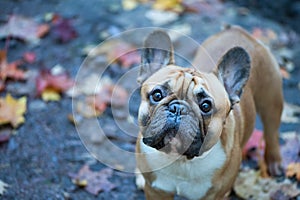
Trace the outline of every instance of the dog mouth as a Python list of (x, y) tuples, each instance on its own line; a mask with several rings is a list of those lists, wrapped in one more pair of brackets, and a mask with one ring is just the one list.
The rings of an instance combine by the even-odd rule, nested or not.
[(151, 147), (168, 154), (173, 153), (181, 155), (186, 156), (187, 159), (192, 159), (195, 157), (199, 156), (200, 149), (204, 139), (201, 135), (199, 130), (196, 134), (187, 133), (185, 132), (181, 132), (177, 130), (170, 130), (164, 132), (158, 136), (158, 135), (150, 137), (144, 138), (143, 139), (143, 143)]
[(189, 160), (199, 155), (202, 144), (204, 140), (203, 120), (197, 118), (190, 108), (187, 103), (177, 100), (173, 100), (166, 106), (162, 106), (157, 109), (152, 119), (145, 130), (142, 131), (143, 136), (143, 143), (151, 147), (163, 152), (168, 153), (174, 153), (186, 156)]

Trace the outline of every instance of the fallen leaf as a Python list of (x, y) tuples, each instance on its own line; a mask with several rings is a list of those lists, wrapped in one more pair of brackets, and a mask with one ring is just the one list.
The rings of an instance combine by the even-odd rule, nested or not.
[(48, 70), (42, 70), (36, 80), (36, 84), (37, 94), (40, 95), (46, 90), (51, 91), (53, 92), (60, 93), (64, 92), (73, 86), (74, 82), (68, 75), (66, 72), (58, 73), (59, 74), (52, 73)]
[(49, 25), (45, 24), (40, 24), (36, 23), (33, 19), (21, 16), (16, 15), (12, 15), (6, 24), (1, 26), (0, 29), (0, 38), (4, 38), (11, 37), (17, 38), (23, 40), (27, 42), (35, 43), (39, 41), (39, 38), (43, 37), (45, 35), (49, 32)]
[(272, 44), (270, 43), (276, 40), (278, 36), (277, 35), (273, 30), (269, 29), (262, 29), (258, 27), (255, 27), (252, 32), (252, 36), (267, 45), (268, 45)]
[(136, 52), (138, 51), (132, 51), (134, 52), (129, 52), (123, 55), (122, 55), (116, 59), (120, 62), (120, 63), (122, 67), (127, 68), (133, 65), (134, 64), (139, 64), (141, 62), (140, 55)]
[(286, 172), (286, 176), (289, 177), (293, 177), (295, 176), (298, 182), (299, 181), (300, 183), (300, 163), (290, 163), (287, 167)]
[(174, 11), (180, 13), (184, 11), (184, 6), (182, 4), (182, 0), (156, 0), (152, 6), (155, 9), (161, 10), (165, 10)]
[(4, 50), (0, 50), (0, 80), (2, 80), (3, 85), (5, 81), (9, 78), (15, 80), (23, 80), (25, 79), (25, 75), (23, 70), (18, 69), (18, 66), (22, 63), (21, 61), (17, 61), (10, 63), (7, 62), (7, 52)]
[(36, 54), (33, 52), (25, 52), (23, 55), (23, 57), (24, 61), (30, 64), (34, 63), (36, 59)]
[(284, 169), (288, 169), (287, 168), (290, 163), (293, 163), (300, 162), (300, 137), (294, 132), (290, 132), (292, 133), (285, 133), (281, 134), (282, 139), (284, 140), (280, 147), (281, 154), (282, 160), (282, 165)]
[(286, 69), (281, 67), (280, 70), (281, 76), (285, 79), (290, 79), (290, 74)]
[(100, 90), (98, 94), (97, 93), (94, 97), (90, 97), (86, 100), (92, 105), (93, 105), (96, 110), (102, 113), (106, 108), (108, 106), (112, 105), (116, 107), (121, 107), (125, 105), (127, 103), (128, 97), (127, 91), (120, 86), (119, 86), (111, 84), (109, 85), (104, 85)]
[(112, 175), (113, 174), (113, 170), (109, 168), (106, 168), (99, 171), (91, 171), (88, 165), (84, 165), (79, 171), (77, 174), (70, 174), (68, 175), (72, 178), (72, 182), (80, 187), (84, 187), (85, 190), (90, 193), (94, 195), (97, 195), (98, 193), (103, 191), (108, 192), (115, 188), (116, 186), (108, 180)]
[(26, 111), (26, 104), (27, 100), (26, 97), (22, 97), (18, 99), (14, 99), (10, 94), (7, 94), (5, 98), (0, 98), (0, 125), (6, 124), (10, 124), (15, 128), (17, 128), (20, 124), (24, 123), (25, 119), (24, 116), (23, 116)]
[(6, 190), (7, 187), (9, 187), (9, 185), (1, 180), (0, 181), (0, 195), (3, 195)]
[(247, 157), (257, 161), (258, 160), (257, 155), (256, 153), (252, 153), (257, 150), (261, 152), (262, 156), (264, 154), (265, 142), (263, 138), (263, 132), (259, 130), (255, 129), (252, 134), (251, 136), (244, 147), (242, 151), (243, 158), (245, 158)]
[(90, 97), (86, 97), (88, 98), (83, 102), (84, 101), (78, 101), (76, 104), (76, 109), (77, 113), (86, 118), (91, 118), (96, 117), (102, 114), (103, 110), (102, 113), (95, 109), (94, 103), (90, 101), (93, 101), (94, 100)]
[(295, 185), (289, 184), (281, 184), (279, 188), (274, 192), (271, 193), (270, 198), (272, 200), (289, 200), (297, 198), (300, 194), (300, 190), (295, 187)]
[(141, 62), (140, 57), (140, 55), (136, 50), (134, 46), (122, 41), (120, 41), (116, 43), (112, 43), (115, 45), (111, 46), (111, 49), (107, 52), (107, 56), (108, 60), (119, 62), (122, 67), (127, 68), (133, 65), (134, 64), (138, 64)]
[(60, 42), (65, 43), (70, 41), (77, 37), (77, 33), (72, 24), (70, 19), (66, 19), (58, 15), (54, 15), (52, 19), (53, 29), (53, 33), (56, 39)]
[(224, 7), (223, 2), (218, 0), (210, 0), (208, 1), (183, 1), (182, 3), (184, 8), (184, 12), (188, 12), (197, 13), (203, 15), (207, 17), (214, 18), (220, 17), (223, 13)]
[(122, 0), (122, 6), (125, 11), (129, 11), (134, 9), (138, 6), (138, 2), (135, 0)]
[(300, 123), (300, 118), (296, 115), (300, 115), (300, 106), (295, 105), (291, 104), (285, 102), (284, 104), (283, 113), (282, 111), (281, 121), (284, 123)]
[(44, 101), (59, 101), (61, 98), (60, 94), (55, 90), (51, 88), (47, 88), (42, 92), (41, 96)]
[(296, 185), (287, 179), (281, 182), (277, 182), (276, 179), (266, 178), (261, 178), (258, 171), (250, 170), (245, 170), (247, 171), (243, 171), (239, 172), (238, 176), (235, 181), (234, 186), (233, 188), (237, 196), (243, 199), (249, 199), (270, 200), (272, 196), (273, 197), (276, 192), (281, 190), (282, 191), (287, 194), (290, 195), (291, 199), (298, 196), (300, 192)]

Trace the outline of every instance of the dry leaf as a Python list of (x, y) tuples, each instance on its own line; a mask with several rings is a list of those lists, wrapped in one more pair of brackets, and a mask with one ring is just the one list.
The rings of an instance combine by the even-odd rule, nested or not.
[(135, 47), (134, 46), (122, 41), (120, 41), (111, 46), (111, 47), (107, 53), (107, 56), (108, 60), (119, 62), (122, 67), (127, 68), (133, 65), (134, 64), (138, 64), (141, 62), (140, 58), (140, 54), (137, 52)]
[(281, 67), (280, 70), (281, 76), (285, 79), (290, 79), (290, 74), (286, 69)]
[(272, 196), (273, 197), (276, 192), (284, 189), (285, 193), (290, 195), (291, 199), (297, 196), (291, 196), (297, 194), (298, 195), (300, 191), (295, 184), (292, 183), (287, 179), (282, 182), (277, 182), (276, 179), (266, 178), (261, 178), (258, 171), (250, 170), (246, 170), (248, 171), (243, 171), (239, 172), (238, 176), (235, 181), (234, 186), (233, 188), (237, 196), (243, 199), (249, 199), (270, 200)]
[(287, 167), (286, 172), (286, 176), (289, 177), (294, 177), (294, 175), (299, 183), (300, 181), (300, 163), (290, 163)]
[(84, 187), (85, 190), (92, 194), (96, 195), (100, 192), (104, 191), (108, 192), (115, 188), (116, 186), (107, 179), (112, 176), (113, 170), (109, 168), (102, 169), (101, 171), (91, 171), (88, 165), (84, 165), (79, 171), (77, 174), (70, 174), (68, 175), (72, 178), (72, 182), (77, 185), (81, 187)]
[(287, 184), (282, 184), (275, 192), (271, 193), (270, 199), (273, 200), (289, 200), (296, 199), (300, 194), (300, 190), (295, 187), (295, 185)]
[(135, 9), (137, 7), (138, 3), (136, 0), (122, 0), (122, 6), (124, 10), (129, 11)]
[(112, 105), (116, 107), (122, 107), (127, 104), (128, 96), (127, 91), (120, 86), (119, 86), (111, 84), (109, 85), (104, 85), (100, 90), (98, 94), (92, 98), (91, 97), (87, 100), (89, 104), (93, 105), (96, 110), (102, 113), (106, 108), (107, 106)]
[(89, 102), (94, 100), (90, 97), (87, 97), (86, 101), (84, 102), (80, 101), (76, 103), (76, 111), (82, 116), (86, 118), (91, 118), (96, 117), (102, 114), (103, 110), (102, 112), (97, 111), (95, 108), (94, 104), (91, 102)]
[(278, 37), (277, 35), (273, 30), (269, 29), (262, 29), (257, 27), (253, 29), (252, 34), (253, 37), (261, 41), (262, 42), (267, 45), (270, 45), (272, 41), (276, 40)]
[(30, 64), (34, 63), (36, 59), (36, 54), (33, 52), (25, 52), (23, 55), (23, 57), (24, 61)]
[(1, 79), (4, 85), (5, 80), (8, 78), (16, 80), (24, 80), (25, 78), (24, 71), (19, 69), (18, 68), (18, 67), (21, 63), (21, 61), (17, 61), (10, 63), (7, 62), (7, 52), (4, 50), (0, 50), (0, 81)]
[(300, 162), (300, 137), (296, 132), (292, 132), (290, 133), (282, 133), (282, 138), (284, 141), (285, 142), (281, 144), (280, 148), (282, 160), (282, 165), (284, 169), (287, 169), (287, 166), (291, 163), (293, 163)]
[(49, 88), (45, 89), (42, 93), (41, 96), (44, 101), (59, 101), (61, 98), (60, 94), (55, 90), (51, 88)]
[(0, 195), (3, 195), (6, 190), (7, 187), (9, 187), (9, 185), (1, 180), (0, 181)]
[(252, 134), (251, 136), (244, 147), (242, 153), (244, 158), (249, 157), (249, 155), (252, 159), (257, 160), (257, 157), (256, 159), (254, 154), (254, 157), (251, 157), (251, 152), (256, 149), (259, 149), (257, 150), (261, 151), (262, 155), (264, 154), (265, 142), (263, 138), (263, 132), (259, 130), (255, 129)]
[(6, 124), (10, 124), (15, 128), (16, 128), (21, 124), (25, 122), (24, 114), (26, 111), (26, 101), (27, 101), (26, 97), (22, 97), (18, 99), (14, 99), (10, 94), (7, 94), (5, 98), (0, 98), (0, 125)]
[(154, 10), (155, 9), (162, 10), (169, 10), (174, 11), (180, 13), (184, 11), (184, 6), (182, 4), (182, 0), (156, 0), (153, 5)]
[(300, 118), (296, 115), (299, 115), (300, 113), (300, 107), (296, 105), (290, 104), (285, 102), (284, 104), (283, 113), (282, 111), (281, 121), (284, 123), (300, 123)]
[(65, 91), (72, 87), (74, 83), (75, 82), (71, 79), (69, 77), (66, 72), (55, 74), (52, 73), (48, 70), (42, 70), (36, 80), (36, 84), (37, 94), (40, 95), (46, 90), (52, 89), (50, 90), (55, 92), (60, 93)]
[(41, 24), (36, 23), (33, 19), (15, 15), (12, 15), (6, 24), (0, 27), (0, 38), (5, 38), (10, 36), (13, 37), (24, 40), (24, 41), (29, 42), (35, 43), (39, 41), (39, 39), (48, 33), (50, 28), (49, 25), (45, 24)]
[(60, 16), (56, 14), (52, 16), (53, 32), (53, 33), (55, 37), (59, 42), (64, 42), (62, 43), (68, 42), (72, 40), (77, 37), (77, 33), (72, 24), (70, 19), (65, 19)]

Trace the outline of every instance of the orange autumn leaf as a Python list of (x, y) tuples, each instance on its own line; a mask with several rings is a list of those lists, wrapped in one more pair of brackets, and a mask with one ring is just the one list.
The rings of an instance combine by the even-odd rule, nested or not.
[(36, 86), (37, 94), (40, 95), (46, 90), (57, 91), (55, 92), (60, 93), (64, 92), (69, 89), (74, 85), (74, 82), (69, 76), (66, 72), (61, 73), (57, 74), (53, 74), (51, 71), (47, 70), (41, 70), (39, 75), (36, 80)]
[(300, 183), (300, 163), (290, 163), (287, 168), (286, 171), (286, 176), (289, 177), (293, 177), (295, 176), (298, 182), (299, 181)]
[(7, 52), (4, 50), (0, 50), (0, 81), (1, 79), (4, 83), (6, 79), (11, 78), (9, 79), (20, 80), (24, 80), (25, 78), (24, 70), (18, 69), (18, 67), (21, 63), (21, 61), (15, 61), (11, 63), (8, 63), (7, 60)]
[(122, 41), (119, 41), (115, 43), (111, 43), (113, 44), (111, 48), (112, 50), (109, 51), (107, 55), (109, 61), (110, 60), (115, 61), (121, 64), (122, 67), (127, 68), (134, 64), (138, 64), (141, 62), (139, 53), (136, 50), (135, 52), (135, 47), (132, 45)]
[(126, 104), (128, 99), (128, 95), (127, 91), (123, 88), (119, 86), (111, 84), (107, 85), (104, 85), (99, 92), (99, 93), (92, 97), (88, 97), (87, 100), (88, 104), (92, 105), (99, 113), (100, 114), (106, 110), (107, 106), (110, 106), (121, 107), (125, 105)]
[(26, 111), (26, 104), (27, 100), (26, 97), (22, 97), (18, 99), (14, 99), (10, 94), (7, 94), (5, 98), (0, 98), (0, 125), (6, 124), (10, 124), (15, 128), (16, 128), (21, 124), (25, 122), (24, 114)]

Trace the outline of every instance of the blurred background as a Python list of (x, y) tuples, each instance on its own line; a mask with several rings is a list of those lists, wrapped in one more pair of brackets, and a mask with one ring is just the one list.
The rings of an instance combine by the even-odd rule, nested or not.
[[(135, 80), (136, 70), (140, 62), (139, 48), (146, 35), (138, 31), (136, 35), (122, 37), (123, 33), (137, 28), (154, 27), (165, 28), (170, 34), (174, 43), (175, 51), (183, 52), (184, 60), (178, 59), (179, 63), (188, 63), (195, 54), (196, 46), (186, 42), (183, 35), (200, 44), (209, 36), (220, 31), (224, 25), (232, 24), (241, 26), (270, 49), (280, 65), (284, 88), (285, 106), (280, 129), (283, 160), (285, 169), (294, 169), (286, 174), (293, 187), (283, 190), (281, 184), (271, 187), (263, 192), (253, 186), (245, 184), (240, 187), (235, 187), (230, 199), (246, 199), (255, 194), (254, 199), (265, 199), (295, 198), (299, 195), (300, 165), (300, 62), (299, 27), (300, 15), (300, 2), (291, 0), (268, 1), (264, 0), (113, 0), (53, 0), (49, 1), (35, 0), (0, 0), (0, 199), (144, 199), (143, 192), (136, 188), (134, 176), (133, 171), (135, 163), (131, 156), (119, 153), (112, 146), (134, 154), (137, 126), (137, 115), (140, 99), (138, 86)], [(258, 157), (247, 154), (244, 165), (254, 170), (259, 170)], [(262, 138), (262, 125), (257, 119), (254, 141), (258, 143)], [(126, 81), (119, 83), (124, 74), (128, 75)], [(250, 147), (262, 151), (257, 144)], [(257, 178), (256, 174), (251, 172), (249, 176)], [(177, 31), (180, 35), (172, 34), (171, 30)], [(289, 166), (292, 162), (299, 165)]]

